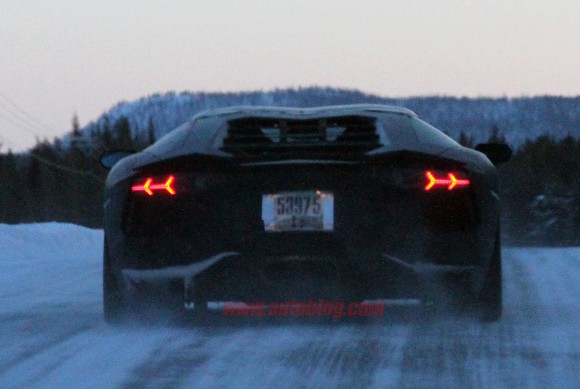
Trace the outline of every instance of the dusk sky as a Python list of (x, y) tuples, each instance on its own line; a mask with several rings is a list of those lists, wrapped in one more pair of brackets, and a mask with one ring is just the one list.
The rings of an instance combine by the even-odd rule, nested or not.
[(0, 0), (0, 141), (3, 150), (21, 150), (33, 145), (35, 136), (52, 138), (70, 131), (73, 114), (77, 113), (83, 126), (119, 102), (170, 91), (242, 91), (318, 85), (354, 89), (387, 97), (430, 95), (511, 97), (541, 95), (580, 95), (580, 0), (498, 1), (314, 1), (194, 1), (154, 1)]

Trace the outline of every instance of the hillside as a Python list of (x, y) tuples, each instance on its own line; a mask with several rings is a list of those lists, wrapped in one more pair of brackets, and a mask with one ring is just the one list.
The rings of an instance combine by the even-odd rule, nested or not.
[(276, 90), (267, 92), (215, 93), (191, 92), (156, 94), (133, 101), (119, 103), (83, 129), (85, 135), (100, 131), (107, 123), (112, 124), (124, 116), (128, 119), (134, 135), (144, 136), (151, 129), (158, 138), (172, 130), (195, 114), (204, 110), (236, 105), (253, 105), (308, 107), (314, 106), (359, 103), (372, 103), (398, 105), (406, 107), (416, 112), (425, 120), (448, 133), (451, 137), (458, 139), (462, 131), (476, 142), (481, 142), (488, 139), (491, 129), (496, 125), (509, 144), (518, 148), (527, 140), (534, 140), (540, 136), (547, 135), (555, 140), (559, 140), (569, 135), (580, 139), (580, 97), (559, 97), (555, 96), (504, 98), (415, 97), (395, 99), (370, 95), (357, 91), (327, 88), (313, 87), (309, 88)]

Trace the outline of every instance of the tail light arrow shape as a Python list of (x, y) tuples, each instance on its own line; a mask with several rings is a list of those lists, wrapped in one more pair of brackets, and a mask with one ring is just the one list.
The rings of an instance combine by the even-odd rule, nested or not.
[(147, 178), (143, 185), (133, 185), (130, 189), (134, 192), (144, 192), (153, 197), (155, 191), (164, 190), (171, 195), (175, 195), (176, 192), (172, 185), (174, 183), (175, 177), (172, 175), (167, 178), (166, 182), (155, 184), (153, 182), (153, 178)]
[(431, 190), (434, 186), (447, 186), (447, 190), (452, 190), (457, 187), (468, 186), (471, 182), (467, 179), (459, 179), (452, 173), (448, 173), (448, 178), (436, 178), (431, 171), (426, 171), (425, 175), (428, 181), (428, 182), (424, 189), (427, 191)]

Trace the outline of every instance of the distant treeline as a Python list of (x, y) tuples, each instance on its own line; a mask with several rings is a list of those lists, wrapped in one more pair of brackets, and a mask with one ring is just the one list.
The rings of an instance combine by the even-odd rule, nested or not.
[(332, 88), (311, 87), (294, 89), (278, 89), (271, 91), (257, 91), (230, 93), (217, 93), (189, 92), (156, 94), (128, 102), (121, 102), (82, 129), (83, 134), (89, 134), (99, 129), (109, 120), (112, 124), (124, 116), (128, 119), (134, 134), (144, 132), (149, 128), (154, 128), (156, 137), (160, 137), (203, 110), (239, 105), (256, 106), (279, 106), (302, 107), (367, 103), (396, 105), (411, 109), (426, 121), (438, 128), (447, 130), (450, 136), (458, 140), (461, 130), (478, 143), (485, 141), (489, 135), (490, 128), (497, 124), (509, 144), (519, 148), (528, 140), (533, 140), (545, 134), (558, 141), (569, 135), (580, 139), (580, 96), (572, 97), (550, 96), (487, 98), (481, 97), (475, 98), (436, 96), (397, 98), (389, 98), (363, 93), (359, 91)]
[[(112, 124), (106, 120), (89, 134), (81, 134), (77, 120), (73, 120), (73, 131), (65, 142), (56, 142), (39, 141), (29, 152), (21, 154), (5, 153), (0, 154), (0, 223), (23, 223), (52, 221), (69, 222), (96, 228), (102, 227), (102, 201), (104, 181), (107, 173), (100, 165), (99, 156), (107, 149), (128, 149), (141, 150), (155, 141), (155, 129), (152, 123), (146, 131), (132, 132), (129, 120), (122, 116)], [(580, 245), (580, 140), (569, 136), (556, 141), (544, 135), (533, 141), (528, 141), (515, 151), (511, 161), (499, 167), (503, 215), (503, 233), (506, 243), (526, 245)], [(488, 138), (492, 141), (503, 141), (502, 129), (497, 126), (490, 126)], [(457, 140), (467, 146), (473, 146), (474, 140), (462, 131)]]
[(72, 131), (65, 141), (55, 140), (52, 144), (45, 140), (39, 142), (28, 152), (20, 154), (6, 153), (0, 154), (0, 223), (25, 223), (51, 221), (68, 222), (97, 228), (102, 226), (103, 214), (102, 210), (104, 182), (108, 171), (100, 165), (99, 158), (105, 151), (114, 149), (141, 150), (155, 141), (151, 131), (141, 138), (133, 136), (128, 120), (124, 117), (111, 124), (107, 123), (88, 137), (82, 136), (75, 117)]

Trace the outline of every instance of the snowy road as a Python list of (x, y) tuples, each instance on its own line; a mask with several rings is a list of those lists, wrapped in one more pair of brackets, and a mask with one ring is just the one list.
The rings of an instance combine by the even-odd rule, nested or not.
[(67, 387), (121, 388), (204, 387), (275, 387), (279, 388), (324, 387), (410, 387), (490, 387), (494, 388), (537, 387), (579, 388), (580, 381), (580, 249), (504, 249), (505, 315), (499, 323), (485, 325), (466, 318), (390, 319), (368, 323), (309, 324), (286, 325), (281, 324), (205, 327), (183, 326), (148, 328), (112, 328), (103, 323), (101, 315), (101, 258), (102, 232), (64, 224), (0, 226), (0, 388)]

